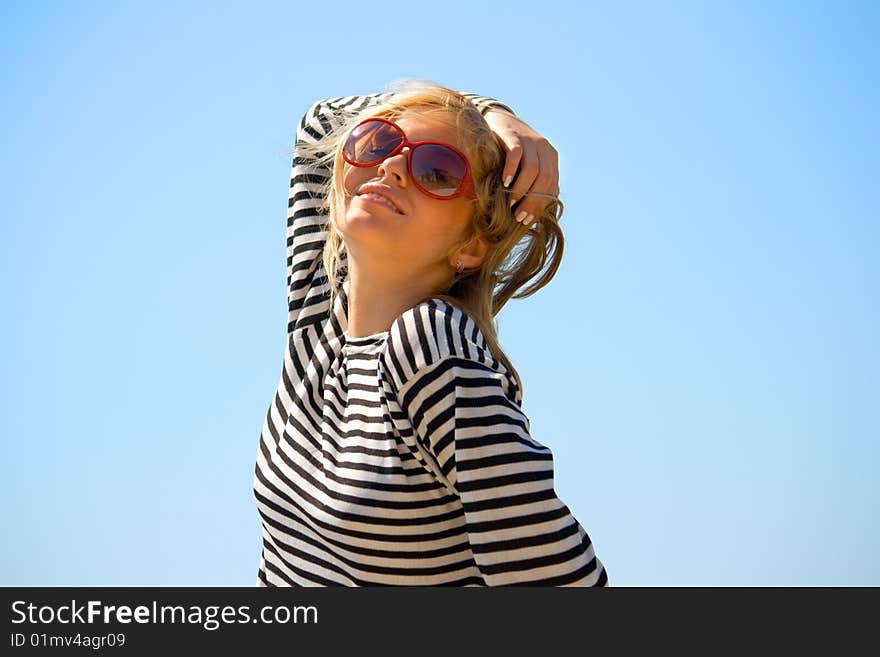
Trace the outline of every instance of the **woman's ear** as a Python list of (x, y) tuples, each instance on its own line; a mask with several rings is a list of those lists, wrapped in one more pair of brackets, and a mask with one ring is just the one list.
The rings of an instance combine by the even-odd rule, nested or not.
[(475, 269), (480, 266), (488, 253), (489, 247), (487, 241), (480, 235), (476, 233), (472, 238), (451, 255), (451, 264), (455, 269), (457, 261), (461, 261), (464, 269)]

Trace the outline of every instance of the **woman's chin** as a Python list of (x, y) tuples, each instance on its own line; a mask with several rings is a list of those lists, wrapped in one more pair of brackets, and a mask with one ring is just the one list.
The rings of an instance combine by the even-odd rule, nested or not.
[(378, 239), (384, 242), (388, 241), (389, 231), (393, 227), (389, 222), (388, 217), (358, 209), (354, 209), (347, 212), (342, 222), (338, 223), (338, 229), (343, 238), (349, 242), (359, 242), (370, 243)]
[(389, 220), (393, 221), (396, 215), (388, 212), (379, 211), (375, 211), (365, 208), (349, 208), (345, 215), (344, 223), (346, 228), (353, 229), (357, 229), (384, 228), (389, 226)]

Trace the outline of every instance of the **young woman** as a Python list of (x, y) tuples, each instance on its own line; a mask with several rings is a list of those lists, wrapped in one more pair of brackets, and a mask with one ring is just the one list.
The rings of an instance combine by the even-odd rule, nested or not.
[[(255, 468), (254, 493), (264, 527), (257, 586), (485, 585), (608, 586), (608, 576), (586, 532), (554, 492), (552, 452), (531, 437), (518, 374), (499, 344), (493, 318), (508, 299), (529, 296), (550, 281), (563, 254), (555, 152), (502, 102), (418, 82), (383, 93), (315, 102), (299, 124), (292, 170), (288, 226), (288, 339), (281, 379), (263, 426)], [(520, 166), (515, 185), (503, 184)]]

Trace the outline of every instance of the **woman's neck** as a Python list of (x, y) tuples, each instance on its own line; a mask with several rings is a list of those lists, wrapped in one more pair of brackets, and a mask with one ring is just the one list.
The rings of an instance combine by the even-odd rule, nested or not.
[(423, 280), (414, 284), (412, 280), (403, 280), (367, 274), (350, 255), (348, 259), (349, 271), (348, 310), (347, 314), (348, 324), (347, 332), (349, 337), (363, 337), (389, 330), (395, 319), (424, 299), (429, 297), (439, 287)]

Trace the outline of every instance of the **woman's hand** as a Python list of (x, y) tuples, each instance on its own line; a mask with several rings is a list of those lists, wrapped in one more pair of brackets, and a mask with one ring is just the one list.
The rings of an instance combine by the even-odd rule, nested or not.
[[(492, 109), (486, 113), (485, 119), (493, 131), (505, 145), (507, 151), (505, 164), (502, 175), (506, 187), (511, 189), (510, 198), (511, 206), (522, 200), (513, 212), (516, 219), (529, 227), (534, 220), (553, 200), (540, 194), (559, 195), (558, 176), (558, 153), (548, 140), (535, 131), (518, 117), (504, 110)], [(516, 175), (512, 188), (509, 181)]]

